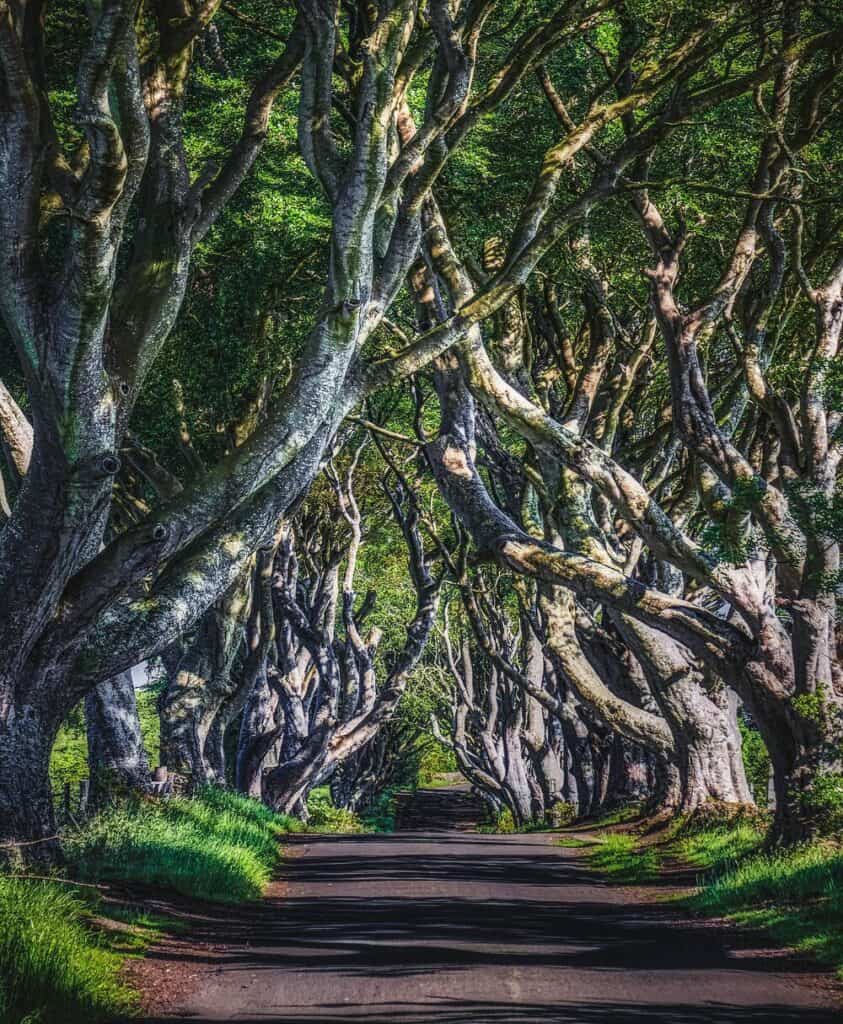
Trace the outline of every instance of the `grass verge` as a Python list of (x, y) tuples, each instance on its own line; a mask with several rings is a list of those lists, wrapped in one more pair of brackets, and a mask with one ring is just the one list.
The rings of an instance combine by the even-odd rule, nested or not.
[(91, 906), (73, 887), (56, 882), (38, 881), (6, 876), (0, 878), (0, 1024), (50, 1024), (59, 1020), (71, 1024), (92, 1024), (132, 1010), (135, 1003), (134, 994), (120, 981), (119, 972), (124, 956), (142, 950), (152, 937), (132, 926), (120, 930), (116, 936), (91, 926)]
[[(703, 879), (699, 891), (685, 902), (691, 912), (707, 916), (727, 917), (743, 925), (764, 930), (780, 943), (794, 948), (836, 968), (839, 977), (843, 980), (843, 850), (837, 845), (818, 843), (770, 853), (754, 852), (737, 859), (721, 859), (719, 865)], [(714, 835), (713, 840), (728, 850), (728, 840)], [(738, 850), (745, 839), (738, 837), (735, 844)]]
[(233, 903), (258, 898), (268, 882), (279, 857), (279, 835), (304, 829), (297, 820), (275, 814), (257, 801), (210, 786), (191, 799), (176, 798), (166, 802), (138, 801), (98, 816), (66, 838), (65, 849), (73, 876), (82, 880), (135, 882), (168, 888), (191, 898)]
[(663, 844), (641, 847), (637, 838), (628, 834), (607, 834), (589, 856), (589, 862), (616, 882), (643, 883), (656, 878), (664, 857), (674, 857), (701, 869), (696, 892), (681, 902), (694, 915), (727, 918), (737, 923), (764, 931), (776, 941), (834, 967), (843, 981), (843, 849), (839, 842), (825, 841), (772, 852), (764, 851), (765, 822), (763, 817), (734, 817), (731, 821), (711, 822), (700, 828), (680, 821), (671, 829)]
[[(140, 955), (171, 923), (144, 914), (136, 908), (100, 904), (90, 891), (59, 881), (40, 881), (12, 875), (0, 876), (0, 1024), (92, 1024), (131, 1012), (136, 996), (120, 979), (120, 967), (125, 957)], [(64, 847), (69, 872), (76, 881), (143, 883), (173, 890), (189, 897), (225, 902), (237, 902), (258, 897), (270, 878), (279, 856), (279, 835), (304, 829), (299, 821), (274, 814), (258, 802), (210, 787), (192, 799), (175, 799), (165, 802), (138, 800), (99, 815), (66, 837)]]
[(623, 883), (641, 883), (655, 878), (659, 872), (660, 856), (654, 848), (639, 848), (637, 838), (624, 832), (606, 835), (589, 856), (590, 863), (613, 880)]

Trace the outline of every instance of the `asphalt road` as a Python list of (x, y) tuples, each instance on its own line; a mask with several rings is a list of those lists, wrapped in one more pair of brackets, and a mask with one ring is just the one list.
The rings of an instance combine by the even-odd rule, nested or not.
[(166, 970), (194, 970), (193, 989), (165, 1019), (291, 1024), (314, 1021), (425, 1024), (776, 1024), (841, 1024), (843, 1013), (833, 1008), (834, 992), (801, 963), (748, 937), (690, 921), (642, 891), (611, 886), (589, 872), (576, 851), (554, 847), (544, 835), (408, 834), (385, 836), (295, 838), (282, 882), (259, 907), (202, 917), (202, 926), (213, 941), (213, 956), (189, 950)]

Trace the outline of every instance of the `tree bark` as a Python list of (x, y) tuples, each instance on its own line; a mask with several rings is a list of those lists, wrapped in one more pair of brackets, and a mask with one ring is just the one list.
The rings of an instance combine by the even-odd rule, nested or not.
[(149, 765), (142, 735), (131, 670), (97, 686), (86, 698), (85, 705), (91, 797), (95, 805), (103, 803), (110, 795), (129, 792), (148, 792), (151, 780)]

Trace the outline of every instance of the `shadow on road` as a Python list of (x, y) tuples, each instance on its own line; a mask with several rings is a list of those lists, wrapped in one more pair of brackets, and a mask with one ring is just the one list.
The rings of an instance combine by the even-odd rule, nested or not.
[[(199, 1001), (182, 1019), (299, 1024), (305, 1021), (437, 1024), (829, 1024), (842, 1018), (835, 1010), (819, 1008), (796, 981), (813, 970), (806, 964), (757, 945), (751, 935), (730, 934), (728, 948), (720, 931), (690, 922), (678, 912), (604, 885), (573, 857), (534, 838), (377, 836), (356, 838), (306, 837), (307, 852), (286, 862), (283, 876), (291, 893), (249, 908), (204, 913), (191, 940), (179, 953), (170, 948), (161, 954), (172, 966), (205, 972)], [(500, 989), (503, 984), (516, 985), (514, 995)]]
[[(729, 1005), (694, 1008), (683, 1004), (669, 1006), (645, 1004), (630, 1006), (603, 1003), (550, 1006), (542, 1004), (506, 1004), (453, 999), (434, 1005), (371, 1005), (358, 1015), (350, 1016), (348, 1007), (328, 1004), (309, 1008), (305, 1015), (286, 1015), (270, 1010), (254, 1015), (239, 1015), (233, 1019), (242, 1024), (298, 1024), (308, 1021), (321, 1021), (327, 1024), (348, 1024), (365, 1021), (375, 1024), (824, 1024), (841, 1018), (830, 1016), (829, 1011), (797, 1009), (788, 1011), (776, 1006), (759, 1006), (751, 1008)], [(191, 1024), (219, 1024), (220, 1018), (190, 1016)], [(149, 1018), (142, 1024), (171, 1024), (172, 1018)]]

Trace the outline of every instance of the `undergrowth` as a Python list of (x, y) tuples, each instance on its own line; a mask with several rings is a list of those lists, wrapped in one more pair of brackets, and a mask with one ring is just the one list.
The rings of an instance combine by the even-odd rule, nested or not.
[(279, 856), (279, 835), (305, 828), (297, 820), (276, 814), (257, 801), (210, 786), (191, 799), (175, 798), (165, 802), (138, 800), (99, 815), (66, 837), (65, 850), (72, 874), (80, 879), (145, 883), (171, 889), (189, 897), (224, 902), (238, 902), (259, 897), (270, 878)]
[(335, 806), (331, 798), (329, 786), (315, 788), (308, 797), (308, 807), (309, 819), (307, 825), (307, 831), (335, 833), (354, 834), (366, 832), (366, 826), (359, 816), (353, 811)]
[(544, 832), (563, 827), (571, 823), (576, 818), (576, 812), (573, 805), (559, 801), (548, 813), (547, 817), (543, 819), (533, 819), (520, 825), (516, 824), (512, 812), (508, 809), (504, 809), (500, 815), (492, 822), (478, 827), (479, 832), (489, 834), (506, 834)]

